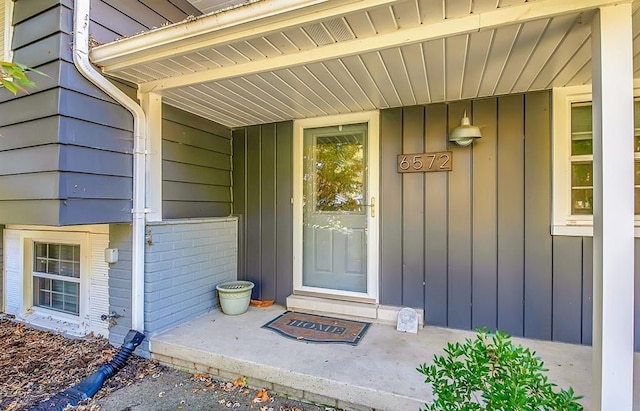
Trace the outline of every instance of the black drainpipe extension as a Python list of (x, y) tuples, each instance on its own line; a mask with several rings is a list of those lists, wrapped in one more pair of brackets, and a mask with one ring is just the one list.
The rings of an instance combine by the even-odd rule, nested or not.
[(102, 386), (106, 380), (114, 375), (125, 366), (126, 362), (133, 352), (141, 343), (145, 338), (144, 334), (134, 330), (130, 330), (125, 337), (124, 342), (119, 351), (114, 358), (102, 366), (95, 372), (91, 375), (72, 387), (64, 391), (59, 393), (30, 409), (30, 411), (61, 411), (68, 406), (75, 406), (81, 401), (92, 397)]

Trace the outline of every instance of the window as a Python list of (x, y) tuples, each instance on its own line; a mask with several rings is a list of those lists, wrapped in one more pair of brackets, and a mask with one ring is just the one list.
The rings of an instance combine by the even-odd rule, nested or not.
[(78, 316), (80, 312), (80, 246), (76, 245), (38, 242), (34, 242), (33, 261), (33, 302), (34, 306)]
[(17, 225), (6, 225), (4, 230), (3, 253), (7, 262), (4, 268), (5, 290), (5, 313), (14, 315), (17, 319), (41, 328), (60, 331), (74, 335), (84, 335), (89, 332), (107, 336), (109, 323), (102, 319), (102, 315), (110, 313), (109, 294), (109, 265), (105, 261), (104, 250), (109, 247), (109, 225), (92, 225), (57, 227)]
[[(553, 124), (554, 131), (553, 144), (553, 220), (552, 234), (563, 235), (592, 236), (593, 232), (593, 152), (592, 99), (590, 85), (557, 89), (553, 91), (554, 115)], [(635, 202), (636, 226), (640, 225), (640, 97), (634, 103), (634, 126), (635, 142), (634, 146), (635, 162), (635, 186), (636, 198)], [(636, 95), (640, 94), (640, 89), (635, 89)]]

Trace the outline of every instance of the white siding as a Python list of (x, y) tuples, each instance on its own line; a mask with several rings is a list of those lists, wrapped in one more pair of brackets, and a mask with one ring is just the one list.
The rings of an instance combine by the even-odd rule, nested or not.
[(89, 329), (96, 334), (100, 334), (104, 336), (108, 336), (108, 323), (100, 319), (100, 315), (109, 313), (109, 291), (108, 287), (109, 267), (104, 258), (104, 250), (108, 248), (109, 238), (108, 234), (91, 234), (91, 257), (90, 280), (90, 291), (89, 300), (90, 308)]
[[(55, 231), (45, 227), (26, 227), (6, 229), (5, 234), (4, 249), (6, 273), (6, 313), (15, 315), (22, 320), (39, 326), (82, 335), (90, 332), (108, 337), (108, 323), (100, 319), (101, 315), (109, 312), (109, 294), (108, 289), (109, 267), (104, 260), (104, 251), (108, 246), (109, 239), (108, 230), (93, 226), (85, 226), (85, 233), (79, 230), (83, 227), (78, 227), (72, 232), (67, 230)], [(88, 296), (82, 297), (81, 304), (88, 302), (88, 309), (85, 315), (80, 317), (76, 323), (53, 320), (47, 316), (32, 314), (30, 305), (31, 299), (25, 286), (29, 280), (26, 276), (30, 274), (29, 267), (25, 267), (25, 240), (36, 239), (40, 238), (56, 242), (61, 238), (70, 239), (81, 244), (82, 260), (88, 262), (88, 269), (83, 269), (84, 280), (87, 285)], [(62, 237), (55, 238), (56, 234)]]
[(22, 314), (23, 306), (23, 257), (21, 236), (19, 231), (6, 229), (5, 232), (5, 248), (4, 252), (5, 258), (6, 290), (6, 313), (16, 315)]
[(6, 28), (6, 24), (5, 19), (7, 8), (5, 0), (0, 0), (0, 60), (5, 60), (6, 56), (5, 55), (5, 48)]

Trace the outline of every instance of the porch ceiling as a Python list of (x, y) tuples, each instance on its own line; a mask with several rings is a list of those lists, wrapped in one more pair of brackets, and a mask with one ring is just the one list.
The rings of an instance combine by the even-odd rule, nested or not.
[[(591, 21), (598, 5), (614, 4), (615, 0), (329, 0), (291, 1), (296, 4), (278, 13), (271, 12), (271, 4), (282, 8), (283, 0), (262, 0), (163, 28), (92, 49), (91, 58), (108, 75), (138, 84), (141, 91), (159, 93), (166, 103), (232, 127), (302, 118), (532, 91), (591, 82)], [(640, 67), (640, 3), (634, 1), (633, 17), (635, 77)], [(237, 5), (238, 1), (210, 0), (191, 0), (202, 9)]]

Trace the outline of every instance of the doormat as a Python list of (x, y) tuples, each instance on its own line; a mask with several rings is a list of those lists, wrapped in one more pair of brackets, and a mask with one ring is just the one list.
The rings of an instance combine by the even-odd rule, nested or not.
[(353, 345), (357, 345), (364, 336), (371, 323), (336, 318), (317, 315), (287, 311), (262, 326), (262, 328), (270, 329), (286, 337), (303, 341), (321, 343), (343, 343)]

